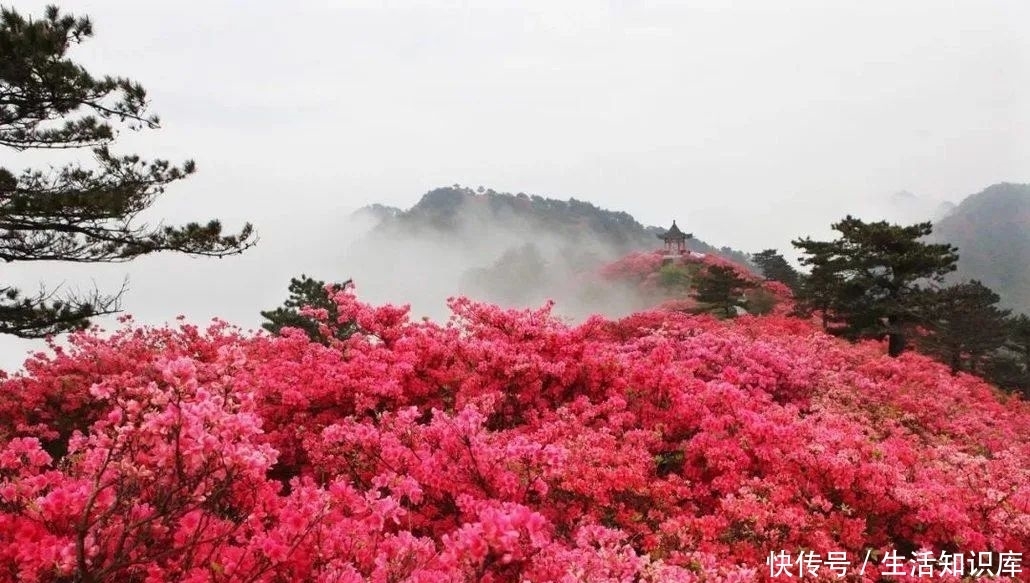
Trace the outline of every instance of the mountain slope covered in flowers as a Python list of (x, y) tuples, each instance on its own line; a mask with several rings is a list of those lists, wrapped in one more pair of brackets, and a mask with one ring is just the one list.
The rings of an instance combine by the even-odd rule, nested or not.
[[(770, 579), (766, 558), (776, 551), (846, 552), (857, 563), (869, 552), (1027, 552), (1030, 535), (1030, 408), (970, 375), (951, 376), (945, 368), (917, 354), (889, 360), (877, 344), (848, 345), (801, 321), (775, 315), (723, 321), (671, 311), (645, 311), (615, 322), (596, 317), (574, 326), (553, 317), (548, 309), (512, 312), (455, 298), (449, 324), (408, 320), (405, 308), (363, 305), (349, 289), (335, 295), (341, 321), (356, 321), (362, 332), (327, 347), (299, 333), (250, 337), (220, 322), (207, 329), (126, 327), (108, 338), (87, 331), (73, 336), (71, 348), (33, 358), (25, 374), (2, 379), (0, 407), (0, 581), (565, 581), (758, 581)], [(863, 580), (879, 580), (872, 567)], [(838, 580), (823, 568), (820, 579)]]

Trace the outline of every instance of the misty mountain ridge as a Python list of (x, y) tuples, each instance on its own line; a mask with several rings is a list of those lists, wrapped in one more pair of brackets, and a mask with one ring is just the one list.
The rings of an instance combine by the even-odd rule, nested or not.
[[(660, 247), (657, 235), (664, 232), (667, 226), (644, 226), (627, 212), (603, 209), (591, 203), (573, 198), (562, 200), (547, 198), (538, 195), (501, 193), (481, 187), (476, 189), (456, 185), (428, 191), (408, 211), (375, 203), (357, 210), (356, 214), (379, 220), (375, 229), (383, 233), (400, 233), (434, 235), (479, 228), (487, 232), (497, 229), (525, 228), (529, 233), (541, 229), (573, 241), (598, 239), (624, 253)], [(687, 242), (690, 250), (721, 255), (750, 267), (748, 254), (726, 247), (716, 248), (695, 237)]]
[(1000, 294), (1002, 306), (1030, 314), (1030, 218), (1030, 184), (1000, 183), (991, 186), (979, 193), (968, 196), (946, 216), (937, 222), (934, 228), (933, 239), (958, 246), (959, 255), (958, 270), (950, 279), (954, 281), (976, 279)]
[[(447, 318), (445, 298), (459, 294), (509, 307), (532, 307), (554, 298), (557, 312), (576, 317), (595, 311), (614, 316), (627, 314), (632, 302), (601, 306), (583, 301), (584, 280), (594, 275), (601, 266), (635, 251), (649, 251), (662, 247), (657, 235), (666, 228), (644, 226), (626, 212), (603, 209), (578, 199), (559, 200), (536, 195), (501, 193), (486, 188), (473, 189), (456, 185), (426, 192), (415, 205), (405, 210), (374, 204), (355, 211), (352, 219), (366, 230), (348, 250), (341, 269), (356, 282), (363, 296), (375, 302), (411, 303), (414, 315)], [(750, 268), (748, 255), (731, 249), (717, 249), (695, 238), (687, 242), (690, 250), (723, 256)], [(679, 216), (681, 227), (690, 232), (689, 222)]]

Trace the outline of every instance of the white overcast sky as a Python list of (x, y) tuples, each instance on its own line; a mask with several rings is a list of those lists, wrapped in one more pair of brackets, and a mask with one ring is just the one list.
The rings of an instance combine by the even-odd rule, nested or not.
[[(96, 35), (72, 54), (94, 72), (128, 76), (144, 84), (164, 125), (160, 130), (124, 135), (114, 149), (174, 159), (195, 158), (200, 173), (170, 189), (154, 211), (173, 221), (219, 217), (231, 226), (250, 219), (262, 236), (251, 255), (222, 261), (146, 258), (141, 265), (102, 266), (96, 277), (104, 286), (129, 274), (132, 286), (127, 308), (157, 321), (181, 311), (199, 319), (219, 312), (233, 319), (283, 297), (284, 275), (302, 269), (328, 269), (346, 234), (332, 232), (349, 210), (373, 201), (407, 208), (429, 189), (454, 183), (583, 200), (630, 213), (646, 224), (667, 224), (671, 218), (710, 243), (751, 251), (787, 246), (793, 236), (829, 234), (828, 223), (848, 212), (870, 213), (896, 191), (908, 190), (929, 201), (958, 200), (997, 181), (1030, 182), (1030, 5), (1027, 0), (589, 1), (535, 0), (429, 1), (60, 1), (63, 10), (92, 17)], [(15, 280), (67, 280), (63, 266), (4, 267)], [(26, 14), (41, 14), (45, 2), (0, 0)], [(4, 150), (0, 163), (16, 167), (27, 158)], [(168, 302), (184, 297), (182, 310)]]

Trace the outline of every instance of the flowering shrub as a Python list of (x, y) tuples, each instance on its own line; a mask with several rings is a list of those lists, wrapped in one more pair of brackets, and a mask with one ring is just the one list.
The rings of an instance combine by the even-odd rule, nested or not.
[[(656, 309), (613, 322), (597, 317), (572, 327), (541, 310), (507, 311), (459, 298), (452, 301), (453, 318), (446, 325), (408, 320), (405, 308), (366, 306), (349, 289), (335, 294), (340, 322), (357, 322), (359, 333), (326, 346), (290, 329), (281, 337), (247, 336), (221, 322), (207, 329), (126, 327), (107, 339), (88, 331), (72, 335), (70, 349), (34, 356), (23, 373), (0, 380), (0, 581), (230, 581), (739, 582), (770, 580), (766, 557), (781, 550), (845, 551), (853, 556), (897, 550), (1027, 552), (1030, 539), (1030, 410), (1022, 401), (1005, 398), (975, 376), (957, 375), (918, 354), (889, 359), (873, 344), (847, 345), (798, 320), (777, 316), (739, 318), (732, 322)], [(879, 580), (872, 568), (863, 580)]]
[(660, 252), (637, 252), (631, 253), (620, 259), (601, 267), (601, 275), (611, 279), (632, 279), (640, 281), (659, 270), (663, 263), (664, 253)]
[(742, 279), (756, 286), (744, 293), (751, 313), (786, 315), (792, 312), (794, 307), (793, 293), (787, 286), (779, 282), (759, 277), (740, 265), (716, 255), (691, 252), (671, 257), (660, 251), (632, 253), (601, 268), (598, 275), (606, 282), (631, 286), (644, 300), (647, 305), (654, 305), (657, 309), (689, 311), (699, 306), (690, 296), (696, 278), (705, 276), (708, 269), (715, 266), (731, 268)]

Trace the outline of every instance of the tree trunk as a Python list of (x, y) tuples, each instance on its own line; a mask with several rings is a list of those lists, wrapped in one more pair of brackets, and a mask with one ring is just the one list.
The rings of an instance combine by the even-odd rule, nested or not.
[(906, 346), (906, 340), (903, 334), (897, 332), (893, 332), (888, 334), (888, 354), (892, 357), (896, 357), (902, 354)]
[(969, 362), (968, 368), (968, 372), (972, 374), (980, 376), (980, 371), (982, 362), (984, 358), (983, 355), (976, 352), (971, 352)]
[(897, 357), (906, 349), (906, 339), (904, 334), (900, 331), (898, 317), (893, 315), (888, 317), (888, 354), (892, 357)]

